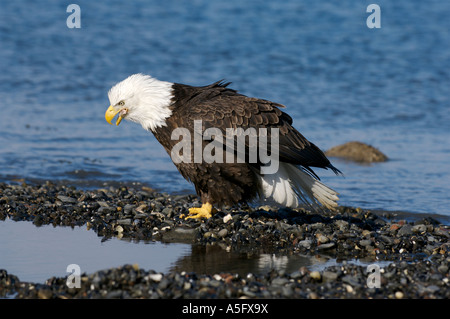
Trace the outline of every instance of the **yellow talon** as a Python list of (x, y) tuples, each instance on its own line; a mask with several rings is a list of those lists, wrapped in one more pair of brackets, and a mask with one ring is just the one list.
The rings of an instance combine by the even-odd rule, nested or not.
[[(212, 213), (214, 209), (210, 203), (205, 203), (199, 208), (190, 208), (189, 210), (189, 214), (185, 219), (191, 218), (198, 219), (202, 218), (206, 218), (208, 219), (212, 217)], [(179, 216), (182, 217), (184, 217), (184, 215)]]

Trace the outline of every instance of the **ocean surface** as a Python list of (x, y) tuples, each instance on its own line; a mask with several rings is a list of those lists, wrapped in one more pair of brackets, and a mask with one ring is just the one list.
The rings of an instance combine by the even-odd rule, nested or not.
[(45, 0), (41, 1), (0, 1), (0, 181), (9, 182), (19, 179), (30, 181), (57, 180), (83, 188), (96, 187), (104, 182), (139, 182), (165, 192), (194, 192), (193, 186), (181, 177), (168, 156), (152, 135), (138, 125), (125, 121), (117, 128), (106, 123), (104, 113), (109, 104), (107, 94), (111, 86), (133, 73), (147, 73), (161, 80), (197, 85), (205, 85), (221, 79), (232, 82), (231, 87), (247, 95), (283, 103), (294, 120), (294, 125), (304, 136), (324, 150), (349, 141), (361, 141), (376, 147), (390, 158), (389, 162), (363, 166), (335, 159), (330, 159), (346, 176), (337, 178), (331, 171), (316, 170), (324, 182), (339, 192), (342, 205), (416, 213), (450, 215), (450, 12), (450, 1), (376, 1), (381, 9), (381, 28), (368, 29), (366, 7), (374, 1), (174, 1), (76, 1), (80, 9), (81, 28), (68, 28), (67, 21), (72, 12), (66, 12), (69, 2)]

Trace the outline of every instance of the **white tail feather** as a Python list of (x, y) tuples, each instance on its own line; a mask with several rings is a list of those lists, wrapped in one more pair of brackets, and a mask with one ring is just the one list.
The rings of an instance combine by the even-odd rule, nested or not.
[(274, 201), (284, 206), (295, 208), (299, 206), (300, 202), (310, 205), (311, 204), (316, 205), (319, 203), (328, 208), (334, 208), (338, 206), (337, 201), (339, 200), (338, 193), (321, 182), (294, 165), (286, 163), (280, 163), (278, 172), (274, 174), (259, 175), (260, 179), (260, 192), (263, 197)]

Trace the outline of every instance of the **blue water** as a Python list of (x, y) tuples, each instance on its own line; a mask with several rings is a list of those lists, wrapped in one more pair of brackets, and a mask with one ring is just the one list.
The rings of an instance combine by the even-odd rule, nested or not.
[(193, 187), (179, 175), (167, 154), (151, 135), (136, 124), (124, 122), (117, 128), (105, 123), (104, 113), (108, 105), (107, 92), (112, 85), (134, 72), (148, 73), (162, 80), (201, 86), (222, 79), (233, 82), (232, 87), (247, 95), (268, 99), (284, 104), (300, 132), (324, 150), (347, 141), (358, 140), (375, 146), (390, 157), (390, 162), (364, 166), (332, 159), (333, 163), (345, 174), (345, 178), (333, 176), (329, 171), (317, 171), (326, 183), (341, 193), (341, 204), (366, 208), (450, 215), (450, 94), (450, 1), (377, 1), (381, 9), (381, 29), (369, 29), (366, 25), (366, 6), (374, 1), (205, 1), (75, 1), (81, 7), (81, 29), (69, 29), (66, 24), (68, 2), (44, 0), (40, 1), (0, 1), (0, 182), (18, 178), (48, 180), (62, 180), (87, 187), (93, 181), (138, 181), (167, 192), (193, 192)]

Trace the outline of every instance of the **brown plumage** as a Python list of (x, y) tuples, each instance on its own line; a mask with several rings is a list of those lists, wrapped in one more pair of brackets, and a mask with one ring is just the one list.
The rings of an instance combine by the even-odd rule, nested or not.
[[(229, 83), (223, 83), (219, 81), (208, 86), (196, 87), (180, 84), (173, 84), (174, 95), (171, 103), (172, 116), (166, 120), (167, 127), (162, 127), (155, 130), (154, 135), (170, 155), (171, 149), (179, 140), (171, 140), (170, 134), (176, 127), (185, 127), (192, 131), (194, 120), (202, 120), (203, 130), (210, 127), (220, 128), (225, 139), (226, 134), (226, 128), (241, 128), (245, 130), (250, 127), (257, 128), (279, 128), (280, 136), (279, 161), (301, 166), (318, 178), (310, 167), (331, 168), (334, 172), (339, 173), (337, 169), (332, 166), (322, 151), (298, 132), (292, 125), (292, 118), (279, 109), (285, 107), (280, 104), (261, 99), (247, 97), (228, 87)], [(258, 197), (258, 179), (254, 172), (260, 168), (261, 163), (250, 164), (246, 163), (180, 163), (175, 165), (184, 178), (192, 182), (202, 201), (218, 205), (232, 205), (250, 201)], [(270, 144), (270, 130), (268, 130), (268, 140)], [(205, 146), (210, 141), (203, 141)]]
[[(184, 128), (194, 136), (198, 136), (194, 131), (195, 123), (201, 119), (202, 133), (207, 129), (216, 130), (214, 134), (222, 133), (223, 141), (200, 139), (201, 150), (210, 149), (215, 151), (210, 154), (219, 157), (219, 150), (223, 151), (221, 160), (208, 163), (205, 159), (199, 162), (192, 161), (178, 163), (174, 160), (175, 165), (184, 178), (193, 183), (197, 193), (201, 198), (203, 207), (189, 209), (192, 218), (211, 217), (212, 205), (232, 205), (249, 202), (257, 197), (274, 201), (279, 204), (297, 208), (300, 202), (314, 205), (321, 204), (329, 208), (337, 207), (337, 193), (322, 183), (312, 168), (332, 169), (336, 174), (340, 173), (329, 161), (321, 150), (307, 139), (292, 126), (292, 118), (282, 110), (285, 106), (266, 100), (245, 96), (228, 87), (229, 83), (217, 82), (207, 86), (196, 87), (182, 84), (160, 81), (146, 75), (135, 74), (115, 85), (108, 93), (111, 104), (104, 116), (109, 123), (118, 114), (117, 126), (124, 119), (139, 123), (147, 130), (151, 131), (170, 155), (179, 140), (172, 140), (172, 133), (179, 128)], [(262, 170), (268, 166), (259, 156), (255, 161), (250, 154), (255, 148), (252, 142), (256, 137), (258, 151), (264, 151), (271, 155), (274, 149), (271, 142), (277, 131), (280, 135), (274, 140), (279, 147), (277, 172), (269, 172)], [(239, 129), (250, 132), (254, 128), (254, 132), (245, 138), (244, 157), (237, 146), (237, 138), (233, 134)], [(235, 137), (233, 153), (227, 154), (228, 137)], [(191, 150), (195, 150), (195, 138), (190, 137)], [(261, 146), (258, 142), (265, 140), (267, 144)], [(233, 161), (227, 160), (230, 155)], [(227, 132), (233, 128), (235, 132)]]

